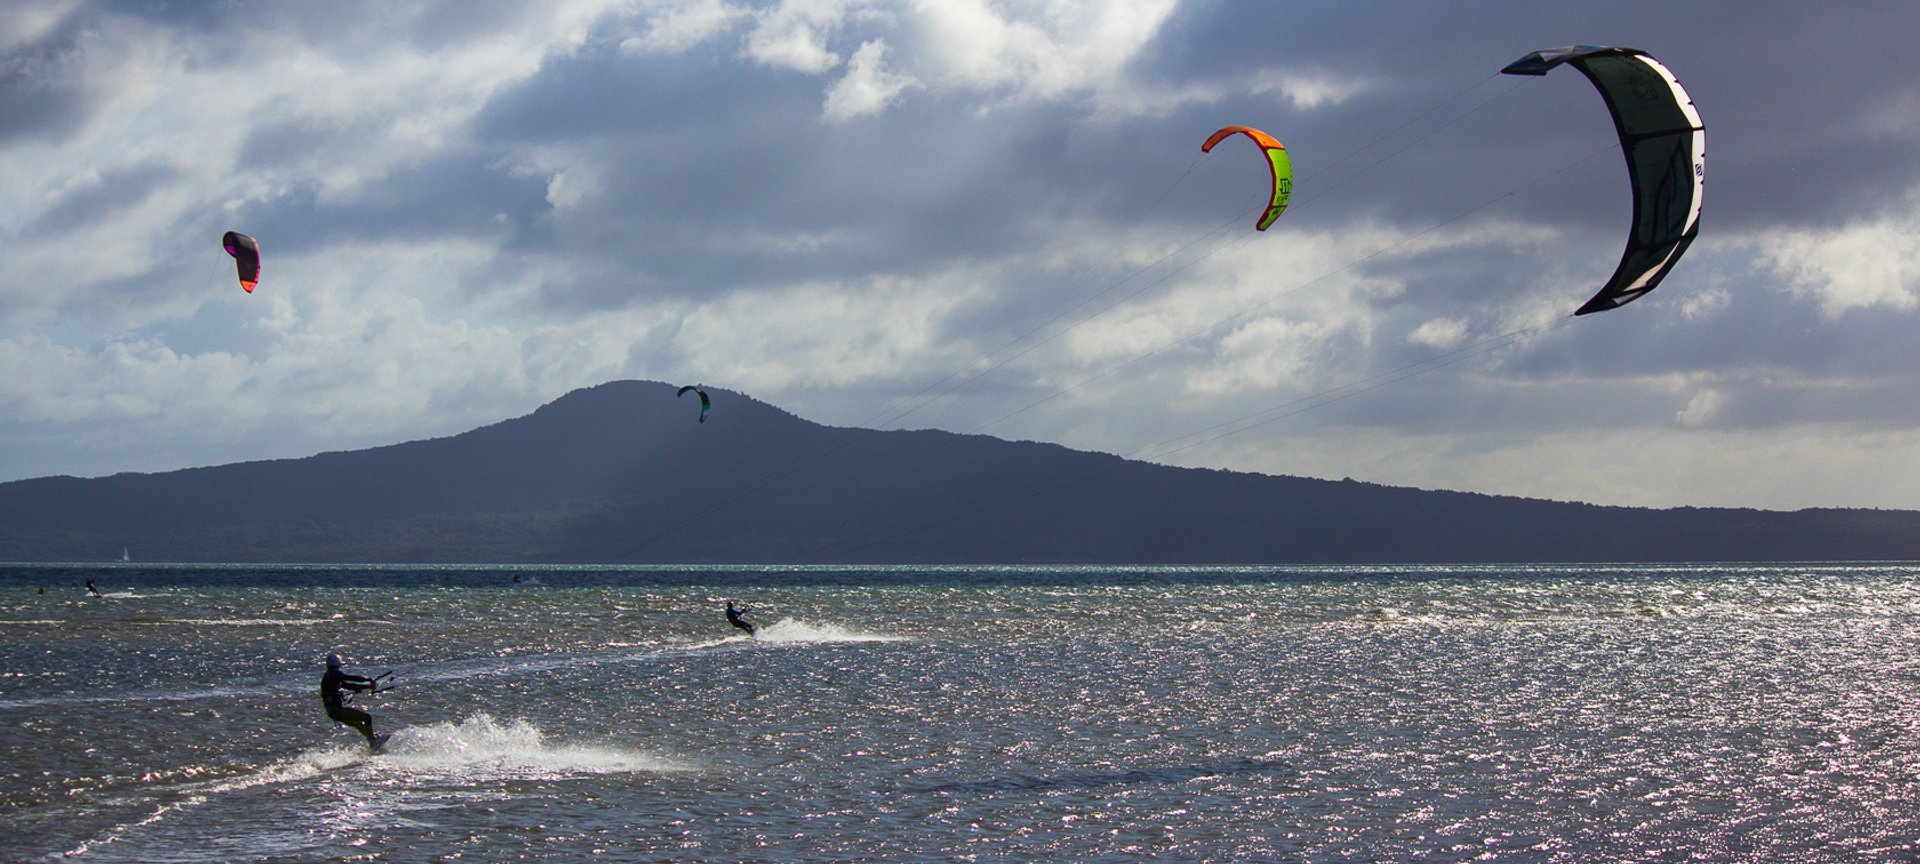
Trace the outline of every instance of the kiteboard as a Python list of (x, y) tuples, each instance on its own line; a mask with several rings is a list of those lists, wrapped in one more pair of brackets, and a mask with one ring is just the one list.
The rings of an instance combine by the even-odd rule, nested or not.
[(380, 753), (385, 744), (391, 737), (392, 733), (387, 733), (374, 736), (370, 741), (370, 751), (376, 754)]

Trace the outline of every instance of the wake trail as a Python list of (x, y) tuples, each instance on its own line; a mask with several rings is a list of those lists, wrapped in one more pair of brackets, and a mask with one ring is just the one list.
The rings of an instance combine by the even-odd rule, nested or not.
[(673, 773), (699, 770), (692, 763), (652, 753), (599, 743), (551, 742), (535, 722), (523, 719), (500, 722), (483, 712), (455, 721), (397, 728), (380, 754), (370, 754), (359, 743), (312, 748), (231, 777), (155, 787), (108, 804), (152, 809), (139, 818), (116, 825), (64, 853), (63, 857), (81, 856), (160, 824), (185, 811), (212, 803), (225, 794), (273, 786), (308, 784), (348, 771), (346, 788), (403, 796), (426, 784), (482, 784), (512, 779), (543, 779), (629, 773)]
[[(678, 645), (594, 651), (420, 665), (405, 668), (401, 683), (428, 682), (443, 683), (527, 674), (601, 665), (668, 661), (715, 650), (745, 650), (755, 643), (790, 644), (903, 641), (905, 637), (862, 632), (830, 624), (815, 624), (788, 618), (759, 628), (757, 637), (729, 636)], [(255, 682), (189, 690), (147, 690), (6, 699), (0, 699), (0, 712), (65, 705), (179, 702), (250, 697), (306, 694), (314, 688), (302, 678), (301, 683)]]
[(857, 631), (830, 624), (816, 624), (789, 618), (783, 618), (772, 624), (759, 626), (753, 639), (760, 642), (775, 643), (820, 643), (905, 641), (906, 637)]

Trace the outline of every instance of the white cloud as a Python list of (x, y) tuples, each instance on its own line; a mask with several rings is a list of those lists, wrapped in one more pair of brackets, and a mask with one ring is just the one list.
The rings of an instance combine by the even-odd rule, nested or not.
[(1724, 287), (1712, 287), (1692, 292), (1682, 304), (1681, 309), (1682, 316), (1690, 321), (1704, 320), (1727, 308), (1732, 303), (1732, 293)]
[(1047, 100), (1124, 86), (1119, 74), (1159, 30), (1176, 5), (1172, 0), (1132, 0), (1104, 3), (1082, 2), (1030, 3), (1009, 7), (980, 0), (915, 0), (910, 5), (920, 56), (929, 66), (928, 79), (948, 86), (977, 91), (1006, 90), (1020, 100)]
[(1466, 322), (1455, 318), (1435, 318), (1424, 322), (1409, 334), (1407, 339), (1414, 344), (1443, 349), (1449, 349), (1461, 344), (1466, 334)]
[(750, 392), (774, 392), (791, 388), (841, 388), (897, 379), (928, 364), (952, 363), (957, 357), (934, 339), (944, 318), (965, 306), (980, 290), (971, 270), (965, 269), (918, 279), (878, 276), (851, 283), (810, 282), (756, 292), (732, 295), (688, 312), (675, 339), (683, 376)]
[(902, 91), (919, 83), (910, 77), (890, 72), (884, 67), (886, 46), (883, 40), (874, 40), (863, 44), (849, 60), (846, 74), (828, 90), (823, 113), (827, 121), (838, 122), (878, 113), (890, 105)]
[[(845, 65), (849, 71), (829, 86), (823, 118), (830, 122), (881, 113), (912, 87), (1022, 102), (1074, 99), (1090, 95), (1096, 113), (1123, 116), (1164, 114), (1182, 104), (1219, 98), (1216, 87), (1129, 82), (1123, 73), (1175, 8), (1176, 0), (1133, 0), (1103, 3), (1058, 0), (1004, 4), (975, 0), (915, 0), (902, 6), (863, 0), (786, 0), (749, 14), (714, 0), (699, 1), (652, 10), (646, 33), (621, 43), (628, 52), (673, 52), (703, 42), (748, 20), (741, 54), (753, 62), (776, 69), (821, 76)], [(881, 63), (885, 54), (895, 55), (900, 68)]]
[(21, 45), (30, 43), (42, 38), (79, 5), (79, 0), (18, 0), (10, 4), (7, 15), (0, 17), (0, 50), (9, 50)]
[(1727, 397), (1719, 391), (1711, 388), (1706, 388), (1698, 391), (1689, 399), (1687, 405), (1678, 413), (1676, 418), (1683, 426), (1696, 427), (1708, 425), (1714, 421), (1727, 403)]
[(621, 50), (631, 53), (679, 54), (730, 30), (749, 15), (748, 11), (721, 0), (689, 0), (685, 2), (655, 4), (644, 11), (647, 28), (643, 35), (623, 40)]
[[(611, 0), (547, 6), (547, 14), (477, 39), (429, 48), (391, 40), (377, 50), (349, 50), (271, 29), (206, 57), (198, 46), (172, 41), (168, 32), (109, 15), (90, 20), (72, 55), (76, 71), (108, 95), (87, 128), (54, 146), (29, 143), (6, 147), (0, 168), (0, 243), (11, 251), (0, 259), (0, 301), (41, 317), (9, 320), (11, 326), (41, 327), (57, 315), (114, 316), (125, 312), (105, 303), (105, 291), (125, 292), (127, 279), (150, 277), (133, 300), (184, 318), (208, 300), (219, 229), (248, 229), (218, 215), (311, 193), (324, 205), (341, 206), (389, 191), (384, 184), (398, 169), (431, 162), (464, 141), (468, 123), (497, 89), (537, 71), (544, 57), (576, 47), (582, 25), (594, 19)], [(145, 195), (110, 198), (111, 207), (60, 233), (58, 242), (22, 242), (15, 236), (39, 216), (109, 177), (131, 171), (165, 174)], [(248, 164), (251, 134), (278, 129), (292, 141), (337, 136), (353, 145), (292, 148), (263, 164)], [(577, 170), (554, 183), (555, 203), (579, 202), (592, 178)], [(214, 234), (182, 233), (184, 225)], [(270, 251), (280, 238), (261, 237)]]
[(1269, 390), (1280, 387), (1305, 385), (1312, 379), (1311, 371), (1323, 350), (1331, 329), (1319, 323), (1278, 318), (1261, 318), (1247, 323), (1220, 340), (1218, 353), (1212, 364), (1189, 379), (1189, 389), (1201, 393), (1224, 394), (1252, 389)]
[(1806, 507), (1914, 507), (1907, 490), (1920, 481), (1920, 430), (1874, 430), (1807, 424), (1769, 431), (1734, 432), (1710, 428), (1606, 430), (1507, 436), (1490, 442), (1485, 434), (1408, 436), (1393, 432), (1343, 427), (1331, 431), (1297, 419), (1274, 426), (1268, 436), (1237, 436), (1180, 454), (1180, 465), (1230, 465), (1240, 469), (1336, 479), (1344, 477), (1420, 488), (1461, 490), (1622, 506), (1705, 506), (1795, 509)]
[(776, 7), (760, 14), (747, 37), (745, 50), (748, 57), (768, 66), (819, 75), (840, 66), (841, 57), (827, 46), (828, 41), (847, 16), (863, 4), (841, 0), (783, 0)]
[(1920, 213), (1908, 213), (1831, 230), (1808, 232), (1775, 232), (1763, 238), (1765, 260), (1775, 269), (1791, 279), (1794, 290), (1817, 300), (1825, 314), (1833, 318), (1852, 310), (1881, 307), (1908, 312), (1920, 307)]
[(1357, 79), (1343, 79), (1319, 72), (1306, 72), (1269, 70), (1255, 76), (1251, 91), (1257, 94), (1278, 93), (1296, 108), (1309, 110), (1328, 105), (1337, 105), (1368, 89), (1368, 83)]
[[(189, 354), (149, 336), (122, 336), (94, 348), (65, 347), (44, 336), (28, 335), (0, 341), (0, 407), (11, 435), (36, 430), (83, 436), (96, 427), (132, 431), (154, 448), (203, 464), (384, 444), (428, 434), (448, 434), (511, 416), (577, 387), (660, 373), (660, 361), (636, 356), (636, 347), (653, 341), (674, 316), (649, 308), (603, 311), (586, 321), (483, 323), (444, 310), (461, 308), (448, 297), (467, 276), (491, 268), (496, 254), (486, 245), (457, 243), (372, 245), (332, 249), (323, 258), (285, 257), (271, 291), (231, 300), (254, 317), (242, 317), (228, 341), (237, 346), (264, 335), (258, 348), (209, 347)], [(70, 448), (105, 471), (173, 467), (129, 461), (109, 443), (96, 452)], [(413, 261), (412, 278), (399, 291), (383, 262)], [(11, 453), (0, 464), (24, 475), (44, 473), (22, 468)]]

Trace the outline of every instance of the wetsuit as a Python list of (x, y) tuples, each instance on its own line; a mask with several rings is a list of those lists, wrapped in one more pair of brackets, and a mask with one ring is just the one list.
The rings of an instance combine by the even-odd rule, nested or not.
[(97, 597), (102, 597), (93, 580), (89, 579), (85, 583), (86, 590), (90, 596)]
[(321, 698), (327, 715), (336, 722), (352, 727), (365, 736), (370, 746), (374, 744), (375, 739), (371, 715), (366, 711), (349, 706), (344, 703), (343, 689), (361, 692), (372, 690), (376, 684), (372, 678), (345, 672), (337, 667), (329, 667), (324, 674), (321, 683)]
[(755, 635), (755, 626), (741, 618), (741, 612), (735, 608), (730, 600), (725, 611), (727, 619), (731, 625), (746, 632), (750, 635)]

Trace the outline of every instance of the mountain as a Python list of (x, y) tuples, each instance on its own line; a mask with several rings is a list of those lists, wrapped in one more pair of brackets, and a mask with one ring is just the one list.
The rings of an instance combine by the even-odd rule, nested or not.
[(947, 563), (1302, 563), (1847, 560), (1920, 560), (1920, 512), (1836, 509), (1796, 511), (1627, 508), (1156, 465), (1051, 445), (933, 431), (882, 431), (825, 427), (738, 393), (709, 388), (715, 404), (708, 422), (667, 383), (621, 381), (572, 392), (528, 415), (449, 437), (311, 457), (89, 479), (50, 477), (0, 484), (0, 561), (106, 560), (128, 546), (140, 561), (324, 562)]

